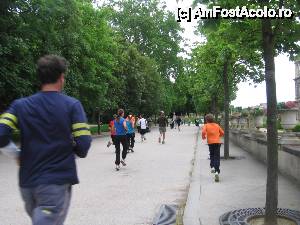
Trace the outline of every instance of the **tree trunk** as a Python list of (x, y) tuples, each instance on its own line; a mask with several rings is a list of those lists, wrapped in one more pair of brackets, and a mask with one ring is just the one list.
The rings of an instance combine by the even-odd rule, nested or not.
[(228, 71), (229, 59), (227, 58), (224, 63), (223, 68), (223, 76), (224, 94), (224, 110), (225, 114), (224, 121), (224, 158), (227, 159), (229, 158), (229, 102), (230, 97), (229, 94), (229, 86), (228, 75)]
[(217, 107), (217, 99), (216, 95), (213, 95), (211, 98), (211, 113), (214, 115), (216, 122), (218, 118)]
[(275, 74), (274, 51), (274, 37), (272, 31), (271, 20), (265, 18), (262, 22), (263, 53), (264, 60), (265, 64), (265, 79), (266, 83), (267, 105), (267, 176), (266, 199), (266, 206), (265, 225), (277, 225), (277, 217), (278, 195), (278, 138), (276, 122), (277, 120), (277, 108), (276, 89)]

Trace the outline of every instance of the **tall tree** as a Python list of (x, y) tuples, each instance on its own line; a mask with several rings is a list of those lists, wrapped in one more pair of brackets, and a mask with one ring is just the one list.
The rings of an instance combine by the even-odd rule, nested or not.
[(158, 65), (158, 70), (161, 76), (168, 78), (171, 77), (176, 77), (182, 70), (182, 65), (178, 56), (181, 51), (180, 44), (182, 40), (180, 33), (182, 30), (179, 23), (176, 22), (175, 15), (166, 9), (164, 3), (158, 0), (143, 0), (139, 1), (131, 0), (110, 0), (110, 6), (114, 9), (112, 15), (112, 22), (116, 29), (120, 32), (127, 42), (136, 44), (138, 50), (156, 61)]
[[(246, 45), (230, 24), (224, 21), (220, 24), (218, 29), (203, 29), (207, 39), (205, 46), (199, 46), (202, 50), (200, 55), (195, 54), (196, 66), (203, 65), (199, 72), (205, 73), (211, 78), (204, 78), (202, 74), (202, 79), (205, 88), (212, 87), (206, 92), (214, 107), (218, 94), (223, 96), (225, 116), (225, 121), (224, 156), (227, 160), (229, 157), (229, 109), (230, 101), (235, 95), (234, 93), (237, 89), (237, 84), (241, 81), (249, 80), (250, 79), (256, 82), (263, 80), (262, 71), (262, 66), (260, 54), (248, 50), (252, 46)], [(221, 86), (224, 94), (220, 94), (220, 88)], [(245, 46), (242, 50), (240, 46)], [(207, 83), (208, 80), (211, 84)]]

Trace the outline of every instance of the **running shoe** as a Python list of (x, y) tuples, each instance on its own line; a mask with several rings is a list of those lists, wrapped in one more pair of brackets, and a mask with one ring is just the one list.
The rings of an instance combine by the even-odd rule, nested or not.
[(125, 163), (125, 159), (122, 159), (121, 162), (123, 166), (124, 166), (128, 165)]
[(118, 165), (117, 164), (115, 168), (117, 172), (118, 171), (120, 170), (120, 166)]
[(211, 168), (211, 173), (215, 173), (215, 168)]
[(219, 182), (219, 173), (217, 171), (215, 174), (215, 182)]

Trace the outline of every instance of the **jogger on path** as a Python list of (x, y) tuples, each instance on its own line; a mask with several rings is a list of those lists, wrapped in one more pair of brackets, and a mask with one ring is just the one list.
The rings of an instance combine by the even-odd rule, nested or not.
[(217, 182), (219, 181), (220, 167), (220, 148), (221, 144), (220, 137), (224, 136), (224, 132), (222, 129), (218, 124), (214, 123), (214, 118), (212, 114), (207, 114), (205, 117), (207, 123), (203, 126), (202, 131), (202, 138), (203, 140), (207, 138), (207, 142), (209, 147), (210, 157), (210, 162), (211, 172), (214, 173), (215, 177), (215, 181)]
[(84, 110), (79, 100), (68, 96), (61, 93), (65, 82), (65, 76), (67, 69), (67, 62), (64, 58), (53, 55), (48, 55), (39, 59), (37, 65), (37, 74), (41, 84), (41, 91), (31, 96), (15, 100), (11, 105), (7, 112), (2, 115), (0, 121), (0, 147), (5, 147), (11, 140), (12, 131), (18, 128), (21, 134), (21, 150), (19, 158), (19, 184), (22, 198), (25, 203), (25, 208), (34, 225), (63, 225), (65, 219), (67, 215), (72, 193), (72, 185), (79, 183), (76, 167), (75, 157), (85, 158), (91, 145), (91, 137)]
[[(165, 138), (166, 128), (168, 125), (168, 121), (163, 111), (160, 112), (160, 116), (157, 121), (157, 122), (159, 126), (159, 132), (160, 134), (159, 139), (159, 143), (160, 143), (164, 144), (165, 142)], [(162, 141), (161, 143), (161, 139), (162, 137)]]
[[(127, 149), (128, 145), (127, 144), (127, 136), (126, 138), (127, 129), (126, 122), (124, 118), (124, 111), (123, 109), (119, 109), (118, 112), (117, 117), (114, 122), (114, 125), (116, 133), (115, 138), (116, 158), (115, 163), (117, 172), (120, 168), (120, 161), (124, 167), (126, 165), (125, 161), (127, 153)], [(123, 148), (122, 153), (122, 160), (120, 160), (120, 145), (121, 143)]]
[(112, 142), (110, 141), (108, 141), (107, 147), (110, 147), (111, 144), (115, 145), (115, 138), (116, 132), (114, 126), (114, 122), (117, 116), (115, 113), (113, 116), (113, 118), (110, 122), (109, 125), (109, 129), (111, 134), (111, 138)]
[(146, 140), (145, 135), (147, 132), (147, 126), (148, 128), (147, 120), (144, 118), (143, 117), (141, 114), (140, 117), (139, 123), (140, 127), (141, 131), (140, 129), (141, 139), (142, 143), (144, 140)]
[(135, 123), (132, 115), (128, 115), (128, 117), (126, 119), (126, 124), (128, 129), (127, 132), (126, 137), (127, 135), (128, 153), (129, 151), (134, 152), (133, 147), (134, 149), (135, 136), (134, 123)]
[(178, 126), (178, 131), (180, 131), (180, 127), (182, 122), (182, 120), (180, 116), (177, 116), (176, 120), (177, 128)]

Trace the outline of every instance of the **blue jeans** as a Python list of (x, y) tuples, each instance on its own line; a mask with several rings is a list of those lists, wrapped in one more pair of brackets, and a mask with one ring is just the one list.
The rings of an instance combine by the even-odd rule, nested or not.
[(216, 172), (220, 173), (220, 150), (221, 144), (209, 144), (210, 160), (210, 167), (215, 169)]
[(44, 185), (40, 185), (36, 187), (32, 188), (20, 188), (21, 195), (25, 203), (25, 207), (26, 211), (31, 218), (33, 225), (63, 225), (67, 214), (70, 203), (71, 195), (71, 184), (59, 185), (55, 185), (51, 184), (47, 185)]

